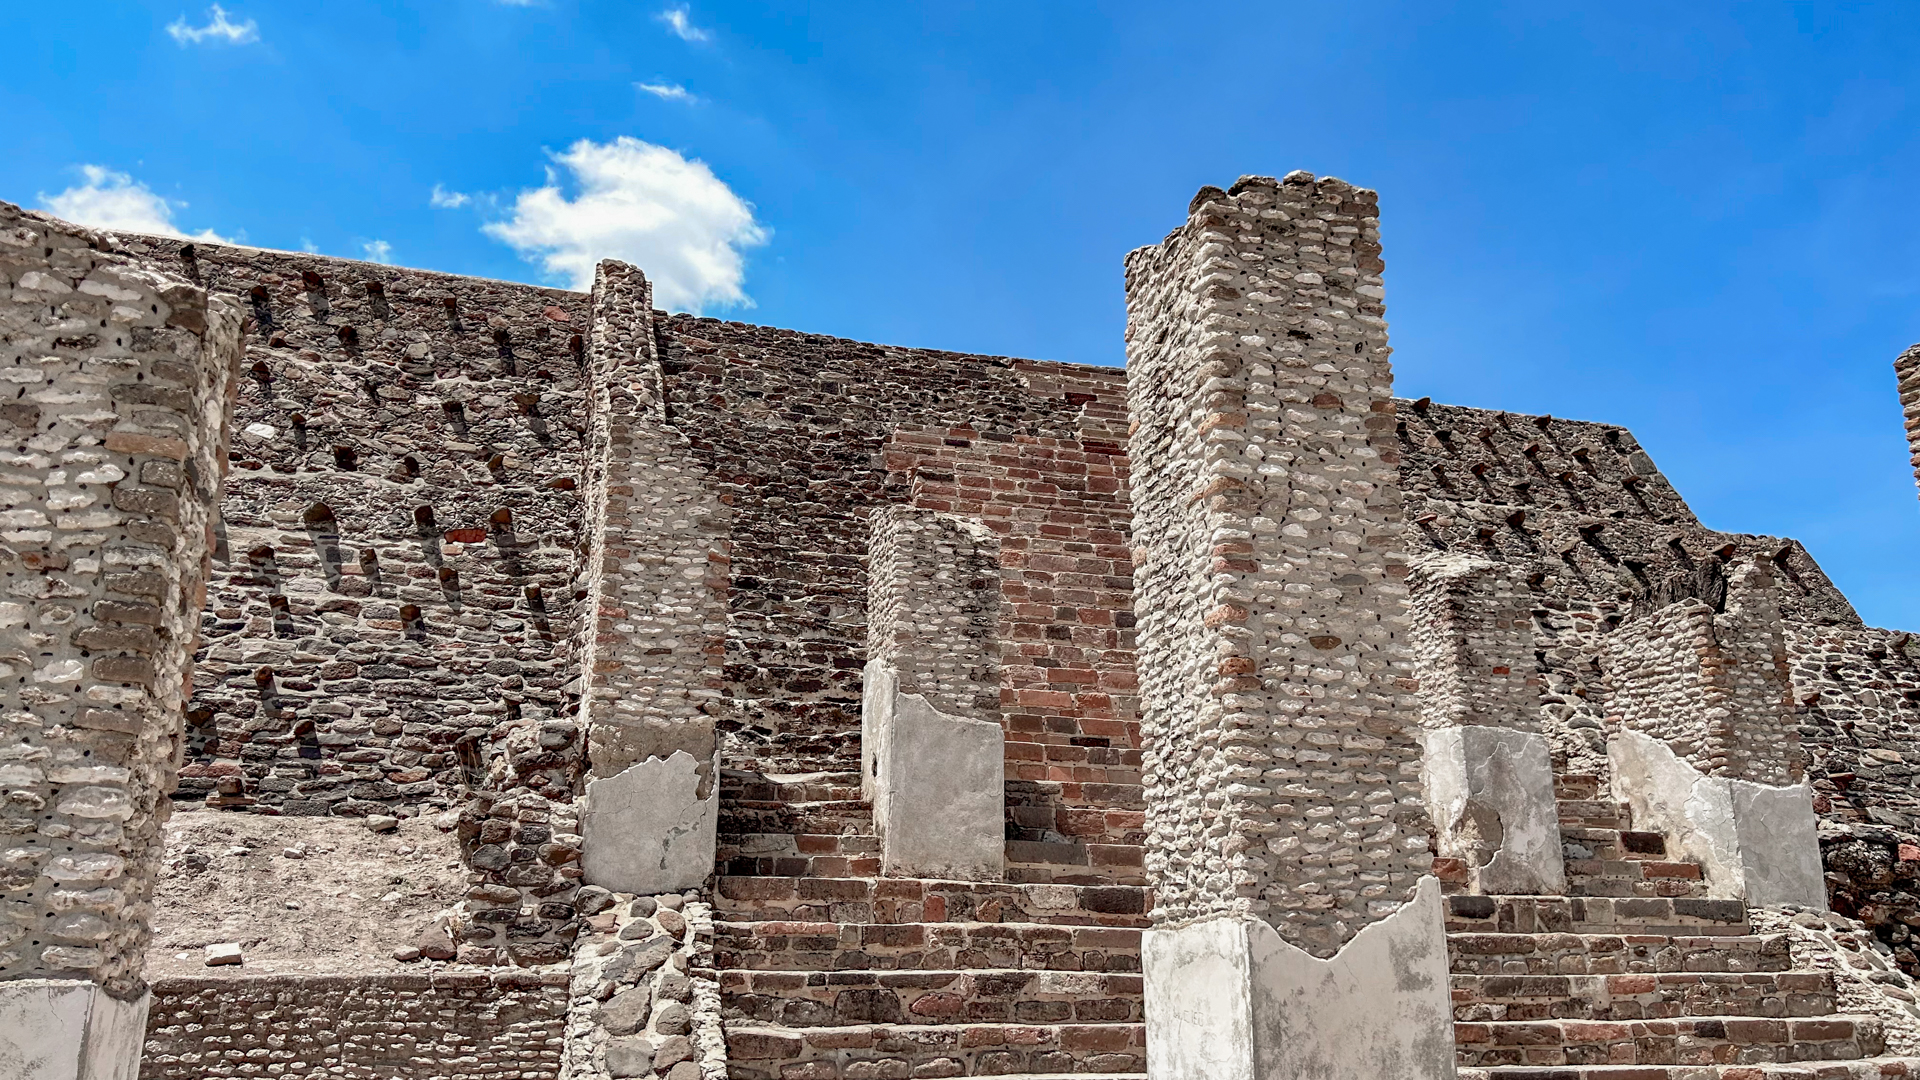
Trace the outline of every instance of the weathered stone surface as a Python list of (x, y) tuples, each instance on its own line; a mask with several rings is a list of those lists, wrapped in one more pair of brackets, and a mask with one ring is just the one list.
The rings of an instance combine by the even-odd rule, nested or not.
[(1823, 910), (1827, 904), (1810, 789), (1805, 783), (1780, 788), (1702, 774), (1661, 740), (1629, 730), (1611, 740), (1614, 796), (1629, 805), (1639, 827), (1664, 834), (1670, 849), (1701, 865), (1711, 896), (1743, 900), (1756, 905), (1794, 904)]
[(998, 723), (941, 713), (923, 695), (902, 693), (892, 670), (876, 659), (867, 668), (863, 726), (872, 746), (871, 782), (875, 824), (882, 838), (882, 869), (890, 875), (975, 880), (996, 880), (1004, 865), (1004, 815), (1002, 799), (1004, 740)]
[(96, 984), (81, 980), (18, 979), (0, 982), (0, 1075), (13, 1080), (135, 1080), (140, 1074), (140, 1053), (145, 1031), (150, 998), (144, 993), (130, 1002), (112, 998)]
[(1451, 1080), (1455, 1072), (1446, 942), (1442, 930), (1439, 882), (1425, 877), (1412, 900), (1351, 938), (1333, 958), (1317, 958), (1286, 942), (1264, 921), (1223, 916), (1145, 933), (1142, 946), (1148, 1018), (1148, 1074), (1158, 1080), (1256, 1080), (1311, 1077), (1315, 1080), (1373, 1080), (1389, 1076), (1420, 1080)]
[(1544, 737), (1537, 733), (1480, 725), (1431, 729), (1425, 735), (1426, 801), (1437, 830), (1440, 856), (1465, 860), (1474, 892), (1484, 894), (1564, 894), (1567, 887), (1550, 749)]
[(699, 760), (678, 750), (669, 759), (650, 758), (614, 776), (591, 780), (586, 787), (581, 822), (585, 844), (582, 866), (587, 883), (624, 893), (657, 893), (702, 885), (713, 872), (719, 802), (717, 791), (702, 798), (699, 793), (704, 781)]

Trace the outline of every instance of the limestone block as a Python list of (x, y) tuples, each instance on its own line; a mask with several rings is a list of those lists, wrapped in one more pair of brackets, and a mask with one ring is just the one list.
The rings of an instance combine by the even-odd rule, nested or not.
[(1791, 903), (1823, 910), (1827, 904), (1810, 786), (1805, 783), (1782, 787), (1704, 775), (1662, 741), (1629, 729), (1608, 742), (1615, 797), (1628, 803), (1638, 827), (1663, 834), (1673, 855), (1700, 863), (1711, 898), (1744, 900), (1759, 907)]
[(78, 980), (26, 979), (0, 982), (0, 1075), (12, 1080), (137, 1080), (150, 997), (146, 994), (129, 1001), (116, 1000), (94, 983)]
[(1455, 1075), (1447, 953), (1438, 880), (1425, 876), (1410, 901), (1352, 937), (1332, 958), (1320, 959), (1286, 942), (1264, 921), (1230, 916), (1207, 919), (1176, 929), (1148, 930), (1142, 944), (1146, 999), (1148, 1075), (1160, 1080), (1448, 1080)]
[(1483, 894), (1564, 895), (1566, 884), (1550, 750), (1544, 735), (1498, 727), (1472, 725), (1431, 730), (1426, 735), (1425, 778), (1427, 806), (1439, 832), (1439, 854), (1468, 862), (1473, 892)]
[(899, 693), (896, 673), (878, 663), (868, 664), (863, 693), (863, 786), (871, 792), (876, 826), (882, 841), (883, 874), (969, 880), (995, 880), (1004, 874), (1004, 735), (999, 723), (952, 716), (933, 707), (923, 695)]
[(583, 842), (582, 866), (585, 882), (617, 892), (655, 894), (700, 886), (712, 874), (716, 850), (719, 801), (717, 784), (704, 799), (698, 795), (702, 780), (699, 761), (684, 751), (676, 751), (668, 758), (651, 757), (613, 776), (590, 781), (586, 787), (581, 823)]

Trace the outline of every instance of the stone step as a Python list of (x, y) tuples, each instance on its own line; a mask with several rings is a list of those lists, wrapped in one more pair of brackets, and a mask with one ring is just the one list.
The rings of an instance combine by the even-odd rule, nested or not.
[(723, 833), (718, 836), (717, 859), (723, 873), (735, 876), (823, 877), (828, 878), (877, 877), (880, 873), (880, 842), (877, 836), (854, 834)]
[(1575, 1020), (1455, 1023), (1456, 1059), (1461, 1066), (1648, 1065), (1721, 1065), (1865, 1058), (1884, 1050), (1883, 1024), (1877, 1017), (1831, 1015), (1818, 1018), (1778, 1019), (1728, 1016), (1616, 1022)]
[(1139, 927), (1147, 925), (1148, 890), (1139, 886), (1097, 886), (963, 882), (904, 878), (879, 879), (729, 876), (717, 877), (716, 915), (732, 921), (759, 920), (894, 924), (932, 922), (1014, 922)]
[(1741, 935), (1749, 932), (1746, 910), (1742, 901), (1689, 898), (1638, 898), (1452, 895), (1447, 898), (1446, 929), (1451, 932), (1535, 933), (1552, 932), (1659, 934), (1693, 936), (1717, 934)]
[(722, 769), (720, 785), (723, 801), (770, 802), (788, 803), (834, 801), (859, 801), (862, 797), (862, 782), (859, 772), (826, 772), (786, 775), (766, 775), (736, 770)]
[(721, 971), (723, 1018), (797, 1027), (890, 1023), (932, 1024), (1003, 1023), (1035, 1024), (1143, 1022), (1141, 975), (1096, 972), (971, 969), (939, 971)]
[(1601, 778), (1591, 774), (1577, 774), (1556, 772), (1554, 777), (1555, 797), (1557, 801), (1591, 801), (1605, 798)]
[(1627, 811), (1619, 804), (1605, 798), (1586, 800), (1557, 800), (1556, 805), (1559, 821), (1563, 827), (1608, 828), (1623, 829), (1631, 827)]
[(1661, 834), (1641, 831), (1607, 828), (1563, 827), (1561, 833), (1563, 852), (1567, 859), (1589, 859), (1594, 858), (1629, 861), (1667, 861), (1666, 842)]
[(868, 803), (852, 800), (794, 802), (727, 799), (723, 794), (719, 818), (719, 831), (735, 834), (840, 835), (848, 834), (873, 835), (874, 829), (871, 808)]
[(1789, 971), (1793, 965), (1788, 943), (1784, 935), (1657, 935), (1546, 933), (1520, 934), (1450, 933), (1448, 937), (1452, 973), (1459, 975), (1598, 975), (1644, 973), (1750, 972)]
[(883, 1024), (795, 1029), (743, 1023), (726, 1023), (730, 1080), (855, 1080), (860, 1077), (907, 1076), (937, 1077), (1036, 1074), (1143, 1074), (1146, 1038), (1142, 1024), (1054, 1025), (899, 1025)]
[(1693, 1016), (1816, 1017), (1835, 1012), (1836, 996), (1830, 974), (1821, 972), (1706, 973), (1575, 975), (1453, 976), (1451, 986), (1456, 1021), (1526, 1021), (1560, 1019), (1615, 1021)]
[(826, 922), (715, 922), (714, 927), (715, 966), (723, 970), (776, 971), (933, 971), (969, 968), (1138, 973), (1141, 933), (1137, 928), (1021, 923), (933, 923), (868, 925)]
[(1727, 1065), (1707, 1065), (1653, 1066), (1649, 1065), (1459, 1068), (1456, 1080), (1904, 1080), (1920, 1076), (1920, 1057), (1878, 1057), (1870, 1059)]

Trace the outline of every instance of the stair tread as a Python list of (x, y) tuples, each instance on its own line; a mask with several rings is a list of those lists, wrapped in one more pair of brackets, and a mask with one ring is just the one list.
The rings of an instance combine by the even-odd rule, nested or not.
[[(1752, 1077), (1756, 1069), (1765, 1080), (1811, 1080), (1820, 1070), (1849, 1069), (1848, 1077), (1898, 1078), (1920, 1076), (1920, 1057), (1882, 1056), (1856, 1059), (1727, 1065), (1570, 1065), (1462, 1066), (1457, 1071), (1458, 1080), (1626, 1080), (1704, 1080), (1709, 1077), (1723, 1077), (1730, 1072), (1739, 1077)], [(1879, 1066), (1892, 1066), (1897, 1071), (1880, 1071)]]

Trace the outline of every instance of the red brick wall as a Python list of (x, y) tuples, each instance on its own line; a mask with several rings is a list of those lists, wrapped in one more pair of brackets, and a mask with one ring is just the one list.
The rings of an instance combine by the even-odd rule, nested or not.
[(1002, 579), (1002, 716), (1007, 735), (1008, 875), (1014, 881), (1142, 883), (1143, 819), (1134, 655), (1123, 374), (1119, 370), (1081, 369), (1021, 361), (1015, 365), (1040, 397), (1063, 393), (1086, 404), (1077, 438), (1051, 438), (961, 427), (907, 426), (896, 429), (887, 447), (888, 484), (915, 506), (977, 517), (1000, 535)]

